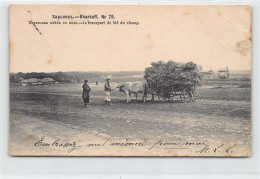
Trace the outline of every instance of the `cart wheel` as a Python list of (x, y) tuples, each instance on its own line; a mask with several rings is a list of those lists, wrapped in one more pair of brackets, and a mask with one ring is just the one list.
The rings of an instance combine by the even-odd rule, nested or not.
[(171, 96), (170, 99), (171, 103), (174, 99), (174, 96)]
[(160, 101), (165, 101), (165, 98), (158, 95), (159, 102)]
[(197, 91), (194, 91), (192, 95), (192, 100), (195, 101), (196, 100), (198, 96)]
[(180, 94), (180, 98), (183, 103), (184, 101), (184, 97), (185, 99), (184, 94)]
[(163, 97), (162, 96), (161, 101), (168, 101), (169, 99), (170, 98)]
[(160, 101), (169, 101), (167, 102), (173, 101), (174, 96), (170, 95), (171, 96), (167, 96), (161, 95), (163, 96), (158, 95), (159, 102)]
[(191, 92), (189, 91), (185, 91), (181, 93), (180, 96), (182, 102), (190, 102), (192, 100), (192, 96), (193, 96)]

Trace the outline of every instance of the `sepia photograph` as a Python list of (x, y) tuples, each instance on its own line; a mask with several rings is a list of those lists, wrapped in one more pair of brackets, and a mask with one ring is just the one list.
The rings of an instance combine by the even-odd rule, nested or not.
[(149, 156), (158, 157), (163, 156), (180, 157), (251, 157), (252, 138), (251, 94), (251, 7), (247, 5), (30, 5), (26, 5), (10, 5), (9, 10), (9, 95), (9, 155), (14, 156)]

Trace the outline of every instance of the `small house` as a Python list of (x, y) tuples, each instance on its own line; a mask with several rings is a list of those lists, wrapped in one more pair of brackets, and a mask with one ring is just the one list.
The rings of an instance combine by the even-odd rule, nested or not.
[(229, 77), (229, 72), (228, 67), (227, 67), (223, 69), (219, 69), (218, 71), (218, 75), (219, 79), (228, 79)]
[(29, 79), (25, 79), (20, 81), (20, 82), (22, 86), (35, 85), (40, 85), (53, 83), (56, 81), (51, 78), (38, 79), (36, 78), (31, 78)]
[(55, 82), (56, 81), (52, 78), (44, 78), (40, 81), (42, 81), (42, 84), (50, 84)]
[(214, 78), (214, 74), (213, 70), (209, 70), (211, 71), (202, 72), (204, 80), (205, 79), (213, 79)]
[(33, 85), (37, 85), (42, 84), (41, 79), (33, 78), (29, 78), (31, 79), (25, 79), (20, 81), (21, 85), (24, 86)]

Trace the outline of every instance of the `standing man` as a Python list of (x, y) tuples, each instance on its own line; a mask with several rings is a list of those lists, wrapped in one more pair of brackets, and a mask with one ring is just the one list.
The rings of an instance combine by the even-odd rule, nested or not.
[(110, 101), (111, 101), (110, 97), (110, 93), (112, 90), (110, 84), (110, 80), (111, 76), (107, 76), (106, 78), (105, 87), (104, 85), (105, 97), (105, 104), (107, 105), (111, 105)]
[(87, 108), (90, 106), (88, 106), (90, 95), (90, 93), (91, 89), (87, 83), (88, 83), (88, 80), (84, 80), (84, 83), (82, 87), (83, 89), (82, 97), (84, 102), (84, 106)]

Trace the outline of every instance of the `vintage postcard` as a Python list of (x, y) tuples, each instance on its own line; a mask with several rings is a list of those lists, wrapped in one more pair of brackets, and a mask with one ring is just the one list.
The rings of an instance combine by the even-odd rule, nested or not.
[(201, 156), (246, 157), (251, 155), (251, 31), (251, 7), (243, 5), (52, 5), (11, 5), (9, 10), (10, 16), (10, 106), (9, 153), (13, 156)]

